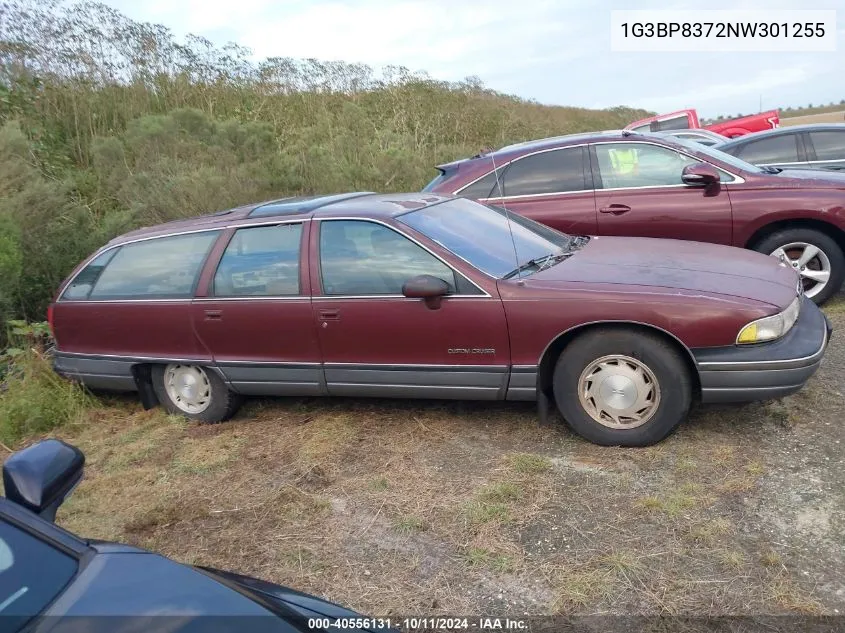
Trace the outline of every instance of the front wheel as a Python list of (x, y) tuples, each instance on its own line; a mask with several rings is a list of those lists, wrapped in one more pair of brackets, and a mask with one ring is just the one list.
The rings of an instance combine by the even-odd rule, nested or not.
[(788, 228), (769, 235), (754, 246), (754, 250), (778, 258), (795, 269), (801, 277), (805, 295), (817, 304), (821, 305), (841, 288), (845, 277), (845, 256), (836, 241), (827, 235), (814, 229), (800, 228)]
[(659, 442), (673, 432), (687, 415), (693, 395), (688, 367), (679, 352), (668, 342), (658, 335), (627, 328), (602, 328), (587, 333), (577, 338), (564, 349), (557, 362), (553, 379), (554, 394), (559, 410), (570, 427), (581, 436), (599, 445), (646, 446)]
[(151, 368), (153, 387), (159, 401), (169, 413), (180, 414), (188, 418), (207, 423), (221, 422), (230, 418), (240, 406), (240, 397), (231, 391), (216, 373), (204, 367), (197, 365), (172, 363), (167, 365), (156, 365)]

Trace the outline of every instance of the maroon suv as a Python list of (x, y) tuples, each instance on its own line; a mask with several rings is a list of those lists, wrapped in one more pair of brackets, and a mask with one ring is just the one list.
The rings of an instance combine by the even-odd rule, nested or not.
[(453, 194), (496, 204), (565, 232), (591, 235), (660, 237), (710, 242), (748, 248), (780, 258), (800, 272), (806, 294), (820, 305), (841, 287), (845, 276), (845, 174), (757, 167), (715, 149), (668, 136), (630, 132), (615, 132), (557, 137), (508, 146), (497, 151), (439, 166), (440, 173), (424, 191)]
[(388, 195), (360, 194), (281, 200), (139, 230), (113, 240), (80, 265), (60, 287), (49, 314), (56, 343), (55, 369), (94, 388), (139, 391), (146, 407), (159, 402), (169, 410), (208, 423), (228, 418), (245, 395), (426, 397), (491, 400), (538, 400), (544, 413), (553, 401), (574, 430), (597, 443), (639, 446), (661, 440), (681, 422), (693, 401), (734, 402), (778, 397), (799, 390), (819, 366), (829, 337), (829, 325), (819, 309), (802, 295), (797, 273), (776, 259), (728, 247), (671, 240), (569, 236), (532, 221), (466, 199), (416, 193)]

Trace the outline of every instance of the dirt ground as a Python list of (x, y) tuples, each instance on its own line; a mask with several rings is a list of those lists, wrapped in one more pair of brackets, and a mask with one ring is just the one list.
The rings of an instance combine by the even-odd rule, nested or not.
[(84, 536), (134, 543), (183, 561), (231, 569), (312, 592), (370, 614), (696, 614), (845, 614), (845, 372), (845, 298), (844, 294), (826, 307), (836, 330), (822, 369), (804, 391), (781, 401), (738, 407), (699, 408), (672, 438), (648, 449), (599, 448), (580, 439), (563, 426), (538, 427), (533, 405), (351, 399), (282, 399), (250, 402), (231, 423), (201, 427), (156, 411), (144, 412), (131, 398), (111, 400), (84, 425), (57, 433), (82, 448), (88, 456), (87, 478), (60, 512), (57, 522)]

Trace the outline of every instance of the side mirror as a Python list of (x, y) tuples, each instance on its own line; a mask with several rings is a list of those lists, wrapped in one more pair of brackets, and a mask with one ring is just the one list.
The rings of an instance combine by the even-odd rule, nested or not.
[(720, 181), (720, 175), (717, 169), (708, 164), (702, 163), (695, 163), (697, 164), (688, 165), (683, 169), (681, 178), (683, 183), (687, 185), (694, 186), (705, 187), (713, 185)]
[(55, 439), (47, 439), (13, 454), (4, 462), (2, 470), (3, 482), (7, 499), (32, 511), (48, 521), (54, 521), (57, 510), (82, 478), (85, 459), (83, 453), (75, 447)]
[(425, 274), (416, 276), (408, 280), (403, 284), (402, 291), (403, 295), (410, 298), (421, 298), (425, 300), (427, 306), (431, 309), (438, 309), (443, 296), (447, 295), (449, 291), (449, 285), (443, 280), (434, 276)]

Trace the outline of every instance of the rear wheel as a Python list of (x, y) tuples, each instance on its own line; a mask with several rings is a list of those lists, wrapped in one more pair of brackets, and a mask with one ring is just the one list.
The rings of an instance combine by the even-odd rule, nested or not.
[(673, 346), (658, 335), (626, 328), (601, 328), (583, 334), (568, 345), (558, 358), (553, 379), (554, 394), (559, 410), (571, 428), (582, 437), (600, 445), (645, 446), (659, 442), (673, 432), (686, 416), (691, 403), (692, 389), (688, 368), (680, 354)]
[(201, 422), (210, 423), (220, 422), (229, 419), (236, 411), (240, 405), (240, 397), (229, 389), (216, 373), (202, 366), (196, 365), (175, 363), (166, 365), (157, 365), (152, 368), (152, 378), (153, 386), (159, 401), (168, 412), (178, 414)]
[(775, 232), (755, 245), (754, 250), (776, 257), (793, 267), (800, 275), (806, 296), (818, 304), (822, 304), (840, 289), (845, 279), (845, 257), (841, 248), (833, 238), (819, 231), (805, 228), (793, 228)]

